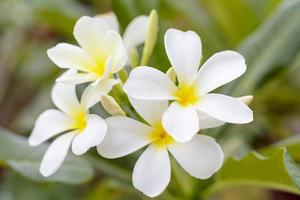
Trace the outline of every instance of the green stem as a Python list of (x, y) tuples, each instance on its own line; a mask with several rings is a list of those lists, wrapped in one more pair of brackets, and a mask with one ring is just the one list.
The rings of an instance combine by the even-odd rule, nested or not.
[(118, 73), (119, 77), (123, 84), (124, 83), (125, 83), (128, 77), (128, 74), (125, 68), (122, 68)]

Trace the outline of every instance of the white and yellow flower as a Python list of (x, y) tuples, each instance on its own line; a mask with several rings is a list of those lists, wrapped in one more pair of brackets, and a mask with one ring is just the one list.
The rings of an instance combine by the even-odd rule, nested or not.
[[(145, 66), (138, 67), (132, 70), (128, 79), (124, 86), (124, 91), (130, 96), (137, 99), (148, 100), (169, 100), (173, 101), (163, 116), (162, 123), (165, 130), (176, 140), (180, 142), (185, 142), (190, 140), (200, 129), (218, 126), (224, 122), (241, 124), (253, 121), (253, 114), (247, 105), (238, 99), (220, 94), (215, 94), (210, 92), (223, 85), (241, 76), (246, 70), (246, 65), (243, 56), (236, 52), (232, 51), (224, 51), (215, 54), (204, 63), (202, 67), (198, 70), (202, 53), (201, 41), (198, 35), (194, 32), (190, 31), (184, 32), (170, 28), (165, 35), (165, 46), (168, 57), (176, 73), (178, 84), (177, 86), (167, 75), (156, 69)], [(208, 119), (211, 124), (198, 122), (203, 118)]]
[[(144, 43), (146, 38), (148, 22), (149, 17), (144, 15), (142, 15), (135, 17), (128, 25), (123, 34), (123, 41), (129, 57), (131, 52), (131, 51), (138, 46)], [(102, 20), (104, 20), (110, 28), (119, 33), (120, 33), (120, 30), (118, 20), (116, 16), (113, 12), (108, 12), (110, 13), (100, 14), (95, 16), (94, 18)]]
[(75, 38), (81, 47), (79, 47), (71, 44), (61, 43), (50, 49), (47, 52), (50, 59), (59, 67), (69, 69), (76, 70), (66, 76), (59, 77), (57, 81), (74, 84), (78, 84), (88, 82), (96, 82), (95, 84), (104, 79), (110, 78), (112, 74), (117, 72), (127, 63), (127, 54), (121, 36), (103, 20), (85, 16), (83, 16), (76, 22), (73, 33)]
[[(57, 135), (62, 134), (52, 142), (44, 156), (40, 168), (40, 173), (45, 176), (49, 176), (58, 170), (65, 158), (71, 145), (72, 152), (76, 155), (81, 155), (88, 151), (90, 148), (100, 144), (107, 132), (107, 126), (104, 120), (100, 117), (93, 114), (89, 114), (90, 101), (94, 101), (92, 96), (85, 91), (82, 97), (80, 103), (76, 95), (75, 86), (70, 84), (56, 83), (52, 91), (52, 100), (58, 109), (50, 109), (45, 111), (38, 117), (33, 130), (29, 138), (29, 144), (32, 146), (36, 146)], [(102, 90), (103, 92), (112, 89), (108, 87)]]
[(162, 125), (162, 118), (163, 114), (168, 108), (168, 101), (152, 101), (138, 100), (130, 98), (131, 103), (136, 110), (145, 120), (148, 124), (142, 123), (124, 116), (114, 116), (106, 119), (108, 127), (108, 132), (102, 143), (97, 148), (100, 155), (107, 158), (118, 158), (129, 154), (148, 145), (148, 146), (136, 163), (133, 172), (132, 180), (135, 187), (148, 196), (153, 197), (157, 196), (163, 192), (170, 181), (171, 175), (171, 168), (168, 151), (169, 151), (179, 164), (192, 176), (201, 179), (206, 179), (212, 176), (215, 172), (219, 170), (223, 162), (223, 152), (221, 148), (212, 137), (201, 135), (194, 135), (191, 140), (187, 142), (178, 142), (172, 138), (168, 131), (165, 130)]

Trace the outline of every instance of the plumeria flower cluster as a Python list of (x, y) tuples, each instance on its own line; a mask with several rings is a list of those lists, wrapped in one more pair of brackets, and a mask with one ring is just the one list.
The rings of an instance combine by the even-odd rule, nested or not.
[[(40, 171), (44, 176), (49, 176), (56, 172), (62, 164), (70, 148), (75, 155), (81, 155), (85, 153), (91, 148), (97, 146), (98, 153), (103, 157), (112, 159), (125, 156), (146, 147), (134, 166), (132, 179), (134, 187), (149, 197), (155, 197), (162, 193), (170, 182), (171, 174), (170, 153), (184, 170), (194, 177), (200, 179), (208, 179), (221, 168), (224, 158), (222, 148), (212, 137), (199, 133), (200, 130), (217, 127), (227, 123), (243, 124), (253, 121), (253, 114), (247, 103), (251, 100), (251, 96), (236, 98), (211, 92), (240, 76), (246, 71), (245, 59), (239, 53), (232, 51), (224, 51), (215, 54), (204, 63), (200, 69), (202, 50), (200, 37), (193, 31), (184, 32), (176, 29), (169, 29), (165, 34), (165, 43), (166, 53), (172, 66), (169, 71), (174, 70), (175, 79), (157, 69), (147, 66), (139, 66), (132, 69), (128, 78), (124, 85), (118, 77), (118, 72), (131, 63), (128, 58), (137, 46), (147, 41), (148, 30), (153, 31), (151, 17), (141, 16), (134, 19), (128, 26), (121, 38), (117, 18), (113, 13), (91, 17), (84, 16), (77, 21), (74, 28), (74, 36), (80, 46), (62, 43), (48, 50), (48, 56), (58, 67), (69, 69), (57, 79), (52, 91), (52, 100), (58, 109), (47, 110), (40, 115), (29, 138), (29, 143), (33, 146), (38, 145), (55, 136), (61, 134), (51, 144), (45, 154), (41, 164)], [(106, 97), (116, 84), (122, 85), (131, 105), (136, 113), (143, 118), (143, 122), (135, 118), (130, 113), (126, 114), (115, 101), (108, 105), (117, 107), (121, 112), (105, 119), (95, 114), (90, 114), (90, 108), (101, 101), (104, 108), (108, 107), (100, 99)], [(76, 92), (76, 84), (89, 83), (83, 92), (79, 101)], [(105, 101), (113, 101), (112, 97)]]

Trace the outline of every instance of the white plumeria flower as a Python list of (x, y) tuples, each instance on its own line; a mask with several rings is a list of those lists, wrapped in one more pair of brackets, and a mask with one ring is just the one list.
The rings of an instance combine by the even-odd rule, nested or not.
[[(148, 23), (148, 16), (142, 15), (134, 18), (128, 25), (123, 34), (123, 41), (128, 54), (129, 56), (130, 54), (132, 49), (133, 49), (145, 42)], [(119, 33), (120, 32), (118, 20), (114, 12), (109, 12), (109, 13), (97, 15), (94, 18), (98, 19), (103, 20), (115, 31)]]
[(101, 88), (98, 86), (101, 82), (111, 78), (112, 75), (122, 69), (127, 62), (127, 53), (121, 36), (102, 19), (97, 19), (87, 16), (83, 16), (76, 22), (73, 33), (75, 38), (81, 47), (79, 47), (71, 44), (61, 43), (50, 49), (49, 49), (47, 53), (49, 57), (58, 67), (63, 68), (70, 69), (68, 74), (58, 78), (57, 81), (72, 84), (77, 84), (89, 82), (95, 82), (88, 87), (89, 93), (103, 93), (97, 89)]
[[(55, 139), (49, 147), (43, 158), (40, 168), (40, 173), (45, 176), (49, 176), (56, 172), (63, 162), (71, 145), (72, 152), (76, 155), (81, 155), (88, 151), (90, 148), (100, 144), (107, 132), (107, 126), (104, 120), (100, 117), (93, 114), (89, 114), (90, 102), (93, 98), (85, 91), (82, 96), (80, 103), (78, 100), (74, 85), (61, 83), (56, 83), (52, 90), (52, 99), (54, 103), (60, 110), (54, 109), (50, 109), (45, 111), (38, 117), (33, 130), (29, 138), (29, 144), (32, 146), (36, 146), (57, 135), (63, 133), (62, 135)], [(101, 91), (109, 90), (112, 88), (106, 88)]]
[(132, 180), (134, 187), (150, 197), (155, 197), (162, 193), (165, 189), (170, 181), (171, 175), (171, 169), (168, 150), (179, 164), (192, 176), (201, 179), (206, 179), (212, 176), (215, 172), (219, 170), (223, 162), (223, 152), (221, 148), (212, 137), (201, 135), (195, 135), (189, 142), (176, 142), (162, 126), (162, 118), (163, 114), (168, 107), (168, 101), (148, 101), (129, 98), (131, 103), (135, 109), (148, 123), (148, 125), (124, 116), (115, 116), (107, 118), (108, 132), (101, 145), (97, 147), (99, 154), (107, 158), (118, 158), (129, 154), (147, 145), (149, 145), (136, 163), (133, 172)]
[[(171, 100), (173, 101), (164, 114), (162, 121), (164, 129), (176, 140), (182, 142), (190, 140), (200, 129), (218, 126), (224, 122), (235, 123), (239, 124), (248, 123), (253, 120), (253, 113), (246, 104), (235, 98), (219, 94), (209, 93), (215, 89), (241, 76), (246, 70), (246, 65), (243, 56), (236, 52), (232, 51), (224, 51), (215, 54), (205, 62), (198, 72), (202, 52), (201, 41), (198, 35), (194, 32), (190, 31), (184, 32), (170, 28), (165, 35), (165, 46), (168, 57), (176, 73), (178, 80), (178, 87), (171, 81), (167, 75), (156, 69), (145, 66), (138, 67), (133, 70), (124, 86), (124, 91), (130, 96), (137, 99), (150, 100)], [(202, 118), (207, 119), (211, 124), (198, 122)]]

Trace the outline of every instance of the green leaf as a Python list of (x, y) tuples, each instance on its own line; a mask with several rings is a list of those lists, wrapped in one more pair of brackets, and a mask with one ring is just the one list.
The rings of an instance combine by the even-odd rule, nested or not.
[(96, 183), (95, 187), (90, 189), (88, 195), (83, 199), (88, 200), (98, 200), (99, 198), (99, 194), (101, 194), (101, 199), (117, 200), (130, 199), (141, 199), (143, 195), (133, 188), (130, 184), (118, 181), (114, 179), (102, 179), (97, 183)]
[(29, 0), (31, 5), (33, 9), (33, 13), (36, 19), (40, 23), (45, 24), (53, 30), (58, 33), (69, 37), (70, 39), (73, 38), (72, 33), (74, 25), (78, 18), (84, 15), (91, 15), (91, 12), (84, 6), (76, 1), (68, 0), (63, 1), (59, 0), (45, 0), (43, 1)]
[(261, 21), (270, 15), (283, 0), (263, 0), (265, 1), (257, 0), (249, 0), (248, 3), (252, 8), (253, 11), (259, 20)]
[(232, 93), (235, 95), (239, 95), (252, 92), (266, 76), (279, 67), (287, 65), (297, 54), (300, 48), (300, 26), (298, 26), (300, 15), (300, 0), (286, 0), (280, 6), (277, 11), (273, 14), (269, 20), (262, 24), (262, 26), (247, 39), (242, 43), (238, 51), (242, 53), (246, 58), (248, 69), (245, 75), (240, 79), (239, 84), (235, 84), (235, 87), (231, 88)]
[(44, 144), (37, 147), (31, 147), (28, 145), (27, 138), (20, 136), (14, 134), (0, 127), (0, 160), (13, 169), (25, 177), (36, 181), (49, 182), (58, 182), (72, 184), (78, 184), (86, 182), (93, 177), (93, 170), (90, 164), (85, 159), (78, 157), (68, 155), (61, 168), (53, 175), (47, 178), (43, 177), (39, 172), (39, 167), (43, 156), (48, 146), (49, 145)]
[(281, 148), (274, 152), (271, 156), (264, 156), (255, 152), (251, 152), (241, 159), (230, 158), (226, 161), (221, 169), (217, 174), (215, 178), (215, 183), (210, 189), (207, 194), (211, 194), (215, 192), (228, 187), (244, 185), (255, 186), (270, 189), (274, 189), (288, 192), (296, 194), (300, 194), (299, 187), (300, 189), (300, 172), (298, 167), (288, 154), (286, 149)]
[(215, 0), (202, 0), (201, 2), (207, 6), (208, 10), (211, 14), (211, 15), (219, 26), (221, 30), (225, 33), (230, 42), (234, 46), (239, 42), (256, 28), (258, 24), (258, 21), (251, 9), (244, 0), (229, 0), (225, 1)]
[(267, 153), (271, 151), (272, 151), (277, 148), (282, 147), (286, 148), (288, 152), (291, 156), (292, 158), (296, 160), (300, 160), (300, 150), (299, 152), (300, 144), (300, 135), (297, 134), (297, 135), (292, 136), (285, 139), (277, 142), (270, 146), (266, 148), (262, 149), (262, 152)]
[[(172, 14), (176, 14), (178, 18), (182, 20), (186, 20), (185, 23), (187, 26), (183, 29), (191, 29), (197, 32), (200, 36), (203, 41), (203, 48), (206, 51), (203, 51), (204, 57), (207, 57), (215, 52), (223, 49), (228, 47), (227, 40), (224, 36), (218, 29), (216, 25), (209, 15), (207, 14), (205, 6), (201, 6), (196, 0), (182, 1), (177, 1), (175, 4), (173, 0), (164, 0), (160, 1), (162, 5), (162, 9), (166, 6), (165, 10), (159, 11), (158, 10), (159, 16), (161, 12), (162, 13), (172, 12)], [(177, 22), (176, 24), (171, 25), (177, 28), (180, 23)], [(170, 21), (166, 23), (166, 28), (169, 28)], [(161, 21), (164, 21), (163, 17), (161, 17)], [(177, 19), (175, 17), (174, 21)]]
[(137, 15), (136, 9), (134, 4), (134, 0), (112, 0), (111, 2), (113, 10), (116, 14), (118, 18), (121, 28), (121, 29), (125, 30), (125, 28), (134, 17), (135, 16)]
[[(11, 171), (6, 171), (1, 175), (0, 190), (0, 199), (3, 200), (54, 200), (52, 199), (59, 200), (74, 200), (78, 199), (79, 193), (80, 195), (78, 188), (73, 185), (69, 185), (57, 183), (48, 183), (34, 182), (21, 176), (15, 172)], [(80, 187), (82, 186), (77, 186)]]

